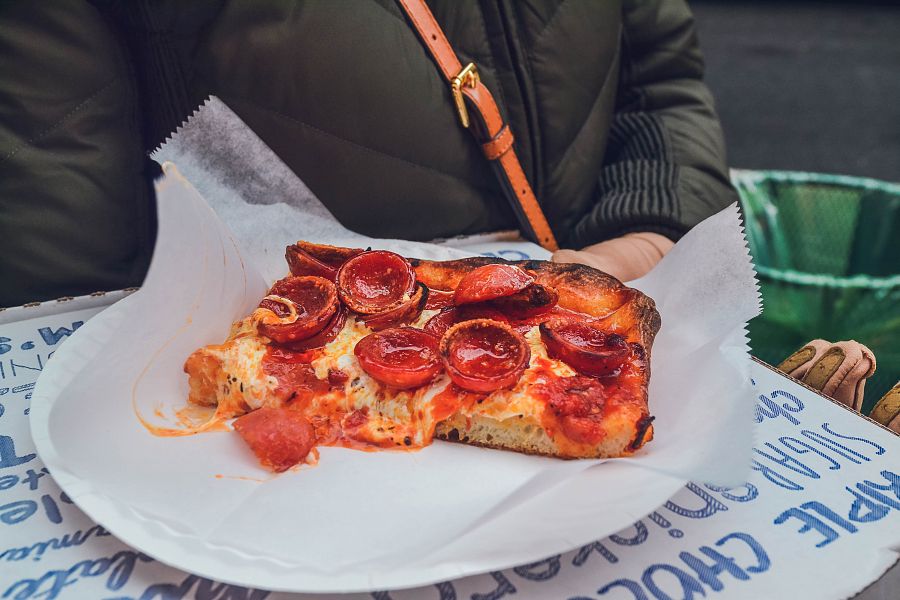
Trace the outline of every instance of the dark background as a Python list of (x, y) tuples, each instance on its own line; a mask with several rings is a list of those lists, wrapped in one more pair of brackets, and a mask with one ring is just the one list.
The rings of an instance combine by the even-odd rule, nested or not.
[(900, 182), (900, 2), (760, 1), (697, 1), (691, 1), (707, 66), (707, 81), (715, 95), (726, 136), (730, 165), (736, 168), (797, 170), (847, 174)]

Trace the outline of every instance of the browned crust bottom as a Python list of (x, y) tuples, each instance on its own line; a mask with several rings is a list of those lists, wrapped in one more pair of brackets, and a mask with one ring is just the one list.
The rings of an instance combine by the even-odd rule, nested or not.
[[(510, 448), (502, 445), (472, 440), (471, 438), (461, 439), (458, 435), (453, 437), (449, 434), (440, 434), (436, 433), (434, 438), (443, 441), (451, 443), (456, 443), (464, 445), (503, 451), (511, 451)], [(605, 458), (600, 456), (590, 456), (574, 457), (564, 456), (547, 452), (541, 452), (528, 449), (516, 449), (515, 452), (522, 454), (533, 456), (542, 456), (564, 460), (578, 460), (586, 458)], [(458, 432), (455, 428), (451, 433), (455, 431)]]
[[(618, 445), (600, 444), (592, 448), (584, 447), (574, 450), (570, 449), (568, 454), (560, 449), (555, 442), (548, 437), (541, 439), (539, 444), (535, 444), (532, 436), (525, 434), (515, 435), (516, 440), (513, 444), (496, 441), (496, 437), (468, 433), (465, 424), (453, 422), (462, 419), (467, 423), (471, 422), (469, 418), (457, 414), (438, 425), (433, 438), (449, 442), (507, 451), (536, 456), (544, 456), (569, 460), (588, 458), (609, 458), (630, 456), (653, 438), (652, 416), (646, 415), (634, 423), (633, 436), (619, 441)], [(502, 438), (504, 425), (487, 417), (475, 417), (482, 423), (497, 427), (492, 433), (500, 432)], [(541, 436), (546, 436), (545, 430)], [(531, 437), (532, 443), (527, 442)]]
[(653, 428), (650, 426), (639, 434), (642, 438), (639, 444), (632, 443), (628, 446), (627, 451), (615, 456), (607, 456), (599, 454), (592, 456), (566, 456), (549, 452), (541, 452), (528, 449), (512, 449), (503, 445), (477, 441), (470, 439), (460, 439), (458, 436), (454, 438), (447, 434), (435, 434), (434, 438), (446, 442), (504, 451), (512, 451), (522, 454), (534, 456), (543, 456), (551, 458), (566, 460), (579, 460), (587, 458), (594, 458), (598, 459), (607, 458), (620, 458), (624, 456), (629, 456), (634, 452), (642, 447), (647, 442), (651, 441), (653, 437)]

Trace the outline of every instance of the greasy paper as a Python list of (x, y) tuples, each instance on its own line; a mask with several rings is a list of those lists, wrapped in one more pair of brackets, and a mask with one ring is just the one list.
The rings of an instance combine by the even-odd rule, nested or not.
[[(232, 321), (249, 312), (273, 280), (285, 274), (284, 245), (299, 239), (391, 249), (406, 255), (442, 259), (460, 256), (462, 251), (443, 246), (365, 238), (344, 229), (278, 159), (218, 101), (212, 100), (155, 155), (166, 163), (164, 178), (158, 183), (159, 237), (150, 271), (142, 289), (90, 321), (57, 354), (38, 384), (42, 418), (33, 429), (44, 459), (69, 495), (96, 520), (109, 511), (131, 513), (130, 531), (115, 531), (120, 538), (164, 559), (172, 553), (168, 538), (180, 540), (180, 552), (201, 553), (213, 562), (237, 555), (248, 559), (232, 570), (236, 579), (244, 568), (288, 569), (305, 575), (308, 582), (329, 581), (337, 574), (389, 572), (413, 582), (425, 572), (437, 580), (461, 576), (500, 550), (487, 544), (464, 545), (481, 531), (525, 534), (537, 557), (576, 546), (613, 532), (661, 504), (688, 479), (723, 485), (741, 484), (748, 474), (754, 424), (744, 326), (759, 310), (757, 289), (735, 205), (694, 228), (652, 273), (634, 284), (656, 300), (664, 323), (652, 352), (650, 403), (657, 437), (633, 458), (610, 461), (564, 461), (441, 443), (414, 453), (365, 453), (336, 448), (322, 448), (320, 465), (273, 477), (261, 469), (233, 432), (211, 432), (183, 437), (152, 436), (141, 422), (166, 422), (185, 404), (188, 384), (181, 368), (185, 358), (200, 345), (222, 342)], [(550, 490), (563, 501), (552, 515), (538, 507)]]

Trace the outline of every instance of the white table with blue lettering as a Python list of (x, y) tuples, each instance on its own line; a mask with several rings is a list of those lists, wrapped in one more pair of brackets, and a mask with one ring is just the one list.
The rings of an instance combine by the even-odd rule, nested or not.
[[(760, 362), (753, 366), (753, 382), (758, 393), (756, 417), (759, 426), (750, 482), (736, 489), (724, 489), (690, 483), (665, 504), (613, 536), (531, 564), (416, 589), (332, 597), (374, 600), (544, 598), (635, 600), (708, 597), (735, 598), (803, 598), (884, 600), (899, 597), (900, 582), (897, 550), (900, 546), (900, 437), (774, 371)], [(5, 599), (58, 598), (251, 600), (312, 597), (227, 585), (179, 571), (119, 542), (77, 508), (55, 483), (35, 452), (28, 426), (30, 392), (51, 354), (83, 323), (127, 291), (8, 309), (0, 313), (0, 597)], [(500, 245), (479, 248), (483, 250), (510, 253)]]

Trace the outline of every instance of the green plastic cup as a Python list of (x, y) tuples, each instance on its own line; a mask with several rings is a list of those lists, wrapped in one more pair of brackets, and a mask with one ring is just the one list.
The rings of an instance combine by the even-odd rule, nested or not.
[(776, 365), (810, 339), (823, 338), (832, 341), (854, 339), (869, 346), (877, 357), (877, 371), (867, 384), (863, 410), (866, 414), (878, 399), (900, 379), (900, 185), (864, 178), (796, 172), (764, 171), (732, 171), (732, 179), (740, 195), (750, 249), (759, 275), (764, 308), (762, 315), (750, 322), (749, 333), (754, 356)]

